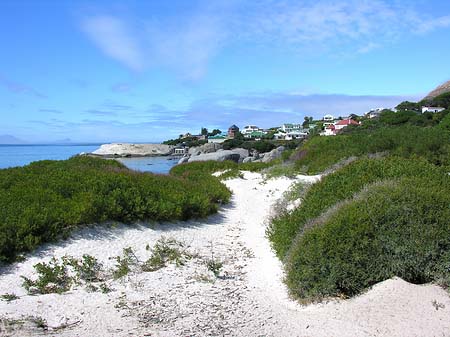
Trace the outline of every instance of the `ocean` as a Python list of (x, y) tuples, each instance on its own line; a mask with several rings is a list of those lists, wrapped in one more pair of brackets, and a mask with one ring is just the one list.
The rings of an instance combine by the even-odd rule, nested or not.
[[(87, 153), (96, 150), (101, 144), (89, 144), (85, 145), (0, 145), (0, 169), (12, 167), (23, 166), (35, 161), (44, 160), (62, 160), (67, 159), (74, 155), (84, 152)], [(168, 157), (144, 157), (140, 158), (120, 158), (118, 160), (131, 169), (139, 171), (166, 174), (177, 162), (177, 160), (168, 160)]]

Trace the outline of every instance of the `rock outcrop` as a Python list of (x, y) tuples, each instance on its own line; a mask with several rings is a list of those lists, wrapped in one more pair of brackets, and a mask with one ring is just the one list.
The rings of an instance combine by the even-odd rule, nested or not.
[(445, 93), (450, 92), (450, 81), (448, 81), (439, 86), (428, 94), (424, 99), (425, 100), (430, 100), (436, 97)]
[(119, 143), (114, 143), (110, 144), (104, 144), (98, 149), (91, 153), (94, 155), (108, 157), (132, 157), (155, 156), (164, 156), (172, 154), (173, 146), (169, 145), (161, 144), (141, 144)]
[(249, 156), (248, 150), (240, 148), (235, 148), (237, 149), (227, 150), (219, 149), (214, 152), (207, 152), (203, 153), (196, 151), (190, 155), (186, 155), (179, 160), (178, 164), (190, 162), (201, 161), (207, 161), (211, 160), (216, 161), (220, 161), (231, 160), (237, 162), (243, 162), (243, 160)]
[(200, 146), (194, 147), (189, 148), (188, 153), (190, 155), (197, 155), (207, 153), (212, 153), (222, 149), (222, 144), (216, 143), (207, 143)]

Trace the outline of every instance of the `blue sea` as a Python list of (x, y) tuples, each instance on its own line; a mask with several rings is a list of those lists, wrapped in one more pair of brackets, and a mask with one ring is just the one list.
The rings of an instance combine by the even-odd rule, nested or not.
[[(44, 160), (62, 160), (67, 159), (77, 154), (91, 152), (99, 148), (100, 144), (88, 144), (86, 145), (0, 145), (0, 169), (12, 167), (23, 166), (35, 161)], [(123, 158), (117, 159), (131, 169), (139, 171), (166, 174), (177, 162), (177, 160), (169, 160), (169, 157), (144, 157), (140, 158)]]

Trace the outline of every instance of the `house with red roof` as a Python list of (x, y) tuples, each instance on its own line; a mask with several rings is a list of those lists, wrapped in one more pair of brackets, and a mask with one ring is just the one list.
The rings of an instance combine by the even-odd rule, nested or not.
[(349, 118), (345, 119), (338, 121), (334, 124), (336, 132), (337, 132), (350, 125), (359, 125), (359, 123), (352, 119)]

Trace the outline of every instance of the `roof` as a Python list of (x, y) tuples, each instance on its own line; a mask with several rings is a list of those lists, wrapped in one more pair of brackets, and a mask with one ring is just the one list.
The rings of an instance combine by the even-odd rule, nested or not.
[(346, 120), (341, 120), (336, 123), (335, 125), (358, 125), (359, 123), (352, 119), (344, 119)]
[(208, 139), (221, 139), (226, 138), (226, 136), (222, 134), (220, 134), (213, 136), (209, 136)]
[(233, 124), (233, 125), (228, 128), (231, 129), (235, 129), (236, 130), (237, 129), (238, 131), (239, 127), (237, 127), (237, 126)]

